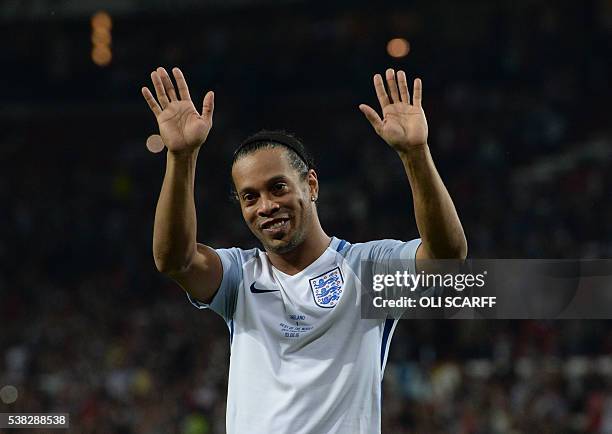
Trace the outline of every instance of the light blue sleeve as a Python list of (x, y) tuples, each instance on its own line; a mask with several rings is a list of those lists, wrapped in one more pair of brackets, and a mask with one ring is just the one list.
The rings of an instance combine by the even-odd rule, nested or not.
[[(386, 240), (374, 241), (363, 244), (369, 248), (362, 252), (362, 258), (371, 261), (372, 268), (372, 274), (387, 274), (392, 273), (398, 270), (398, 265), (407, 265), (409, 273), (416, 274), (416, 251), (421, 243), (421, 239), (415, 239), (405, 242), (394, 240)], [(443, 296), (444, 287), (430, 287), (420, 286), (417, 290), (421, 297)]]
[[(412, 274), (416, 274), (416, 253), (418, 248), (421, 243), (421, 239), (414, 239), (408, 242), (386, 239), (364, 243), (362, 246), (363, 249), (360, 256), (371, 269), (367, 270), (362, 269), (362, 277), (367, 275), (372, 276), (378, 274), (393, 274), (397, 271), (405, 270)], [(400, 319), (405, 308), (389, 308), (387, 311), (387, 319)], [(384, 289), (385, 298), (392, 299), (397, 297), (397, 287), (388, 287)]]
[[(418, 238), (410, 241), (382, 240), (370, 241), (366, 243), (354, 244), (348, 260), (353, 264), (355, 270), (359, 270), (359, 276), (363, 280), (362, 293), (362, 303), (370, 303), (363, 300), (374, 296), (370, 284), (364, 283), (370, 281), (374, 275), (381, 274), (385, 275), (404, 270), (411, 274), (416, 274), (416, 254), (417, 250), (421, 244), (421, 240)], [(404, 309), (388, 309), (387, 316), (388, 320), (392, 318), (396, 319), (400, 318)], [(394, 287), (385, 287), (385, 297), (390, 299), (395, 298), (398, 288)]]
[(377, 266), (389, 272), (389, 268), (396, 268), (397, 261), (405, 261), (409, 268), (409, 273), (416, 273), (416, 251), (421, 243), (421, 239), (414, 239), (407, 242), (388, 239), (383, 240), (374, 241), (363, 244), (369, 248), (362, 253), (362, 259), (371, 261)]
[(223, 270), (223, 275), (221, 283), (210, 304), (203, 303), (192, 297), (187, 293), (188, 300), (199, 309), (211, 309), (220, 315), (228, 322), (232, 319), (234, 314), (239, 286), (242, 281), (243, 268), (242, 265), (243, 258), (240, 249), (236, 248), (228, 249), (215, 249), (220, 258)]

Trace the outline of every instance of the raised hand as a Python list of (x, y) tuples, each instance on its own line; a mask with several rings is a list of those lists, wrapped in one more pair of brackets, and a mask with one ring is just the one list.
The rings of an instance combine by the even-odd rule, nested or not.
[(386, 69), (386, 80), (390, 95), (387, 94), (381, 75), (377, 74), (373, 78), (375, 90), (383, 113), (383, 120), (373, 108), (362, 103), (359, 107), (380, 137), (398, 152), (404, 152), (415, 146), (427, 144), (428, 130), (426, 118), (421, 105), (422, 93), (422, 84), (419, 78), (414, 80), (413, 103), (411, 104), (405, 71), (398, 71), (397, 78), (394, 69)]
[(172, 72), (176, 81), (178, 92), (178, 98), (171, 79), (167, 72), (164, 68), (160, 67), (151, 73), (151, 77), (158, 100), (153, 97), (151, 92), (147, 87), (143, 87), (141, 91), (150, 108), (156, 117), (162, 139), (169, 152), (179, 153), (196, 151), (204, 142), (211, 130), (214, 107), (214, 93), (210, 91), (206, 93), (203, 102), (202, 114), (198, 113), (191, 99), (186, 81), (180, 69), (175, 67)]

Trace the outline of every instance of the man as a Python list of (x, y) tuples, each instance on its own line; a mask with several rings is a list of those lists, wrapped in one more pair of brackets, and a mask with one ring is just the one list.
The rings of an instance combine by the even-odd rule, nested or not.
[(199, 308), (211, 308), (224, 318), (230, 331), (231, 352), (228, 390), (227, 433), (371, 434), (380, 432), (381, 408), (381, 382), (395, 320), (365, 320), (360, 318), (359, 268), (364, 260), (380, 263), (397, 259), (409, 259), (414, 273), (414, 259), (441, 258), (466, 258), (467, 246), (463, 230), (450, 197), (434, 166), (427, 142), (428, 126), (421, 106), (422, 82), (416, 78), (412, 104), (404, 71), (386, 70), (387, 93), (381, 75), (374, 75), (374, 85), (384, 118), (366, 104), (359, 107), (380, 137), (397, 152), (404, 165), (412, 190), (416, 220), (421, 239), (404, 242), (388, 240), (354, 244), (326, 235), (319, 221), (316, 206), (319, 189), (318, 177), (299, 140), (279, 132), (263, 132), (246, 140), (235, 153), (231, 174), (245, 222), (265, 249), (214, 249), (196, 242), (196, 215), (193, 195), (196, 158), (212, 126), (214, 93), (206, 93), (201, 114), (194, 108), (183, 73), (177, 68), (172, 69), (178, 94), (167, 71), (160, 67), (151, 74), (157, 98), (145, 87), (141, 91), (158, 121), (161, 137), (168, 150), (166, 172), (155, 215), (153, 250), (157, 269), (175, 280), (187, 291), (190, 301)]

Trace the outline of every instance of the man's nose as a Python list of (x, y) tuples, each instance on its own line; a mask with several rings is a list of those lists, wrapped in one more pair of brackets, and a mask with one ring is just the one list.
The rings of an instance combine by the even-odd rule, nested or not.
[(261, 216), (268, 216), (272, 215), (280, 209), (280, 205), (269, 197), (267, 196), (261, 196), (260, 206), (257, 213)]

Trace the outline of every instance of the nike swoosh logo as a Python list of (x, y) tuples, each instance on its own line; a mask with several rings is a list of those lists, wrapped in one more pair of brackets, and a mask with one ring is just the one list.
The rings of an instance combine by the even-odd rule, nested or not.
[(259, 289), (255, 287), (255, 282), (253, 282), (250, 287), (250, 291), (255, 294), (262, 293), (277, 292), (281, 290), (269, 290)]

